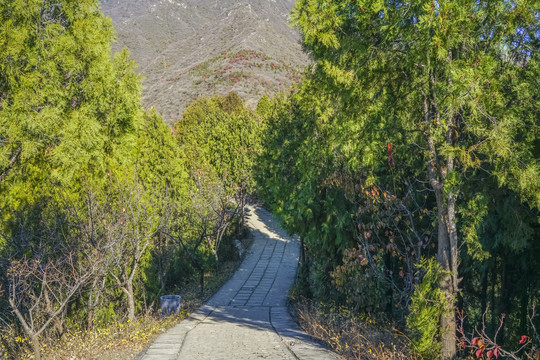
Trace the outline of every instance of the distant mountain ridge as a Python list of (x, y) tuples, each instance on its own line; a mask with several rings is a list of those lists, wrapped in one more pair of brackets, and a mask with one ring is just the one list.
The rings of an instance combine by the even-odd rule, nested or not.
[(292, 83), (299, 81), (302, 70), (309, 62), (308, 56), (302, 52), (299, 33), (288, 25), (290, 11), (294, 5), (294, 0), (253, 0), (243, 1), (221, 0), (103, 0), (102, 12), (112, 18), (117, 34), (117, 49), (126, 46), (139, 66), (139, 71), (144, 77), (143, 103), (146, 107), (154, 106), (169, 124), (181, 117), (185, 108), (199, 96), (223, 95), (234, 89), (250, 106), (254, 106), (260, 96), (287, 89)]

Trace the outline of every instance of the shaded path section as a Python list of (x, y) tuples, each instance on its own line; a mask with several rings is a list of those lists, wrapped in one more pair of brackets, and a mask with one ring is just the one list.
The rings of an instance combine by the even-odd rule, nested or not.
[(169, 359), (203, 359), (207, 360), (232, 359), (339, 359), (341, 358), (315, 343), (293, 321), (286, 306), (288, 290), (294, 281), (300, 252), (299, 240), (286, 234), (270, 213), (259, 207), (247, 206), (247, 224), (253, 234), (254, 240), (247, 256), (233, 276), (208, 302), (185, 320), (158, 338), (139, 358), (146, 360)]

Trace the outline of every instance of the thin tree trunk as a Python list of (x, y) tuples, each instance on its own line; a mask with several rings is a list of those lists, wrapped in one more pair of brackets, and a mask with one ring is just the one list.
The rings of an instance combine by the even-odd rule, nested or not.
[(2, 182), (12, 168), (19, 156), (22, 152), (22, 148), (20, 147), (16, 149), (11, 158), (7, 166), (0, 174), (0, 183)]
[(201, 268), (200, 271), (200, 284), (201, 294), (204, 293), (204, 269)]
[(448, 204), (444, 200), (444, 175), (441, 171), (437, 171), (438, 161), (434, 140), (428, 137), (428, 143), (432, 156), (428, 164), (428, 176), (436, 197), (438, 213), (438, 245), (437, 260), (441, 267), (446, 273), (439, 281), (439, 287), (445, 293), (446, 299), (445, 309), (440, 319), (441, 335), (441, 360), (451, 360), (455, 358), (456, 352), (455, 340), (456, 326), (454, 304), (457, 291), (457, 257), (458, 253), (457, 244), (457, 236), (455, 220), (454, 195), (448, 196)]
[(93, 329), (93, 321), (94, 317), (95, 309), (98, 305), (102, 290), (105, 285), (105, 277), (102, 278), (102, 282), (100, 284), (100, 280), (97, 276), (93, 282), (88, 301), (87, 327), (87, 330), (90, 331)]
[(93, 330), (93, 324), (94, 312), (94, 308), (92, 307), (90, 307), (87, 316), (87, 329), (89, 332)]
[(445, 275), (441, 277), (439, 284), (440, 289), (445, 293), (446, 299), (445, 309), (440, 319), (440, 325), (442, 333), (441, 338), (441, 359), (446, 360), (450, 360), (454, 358), (456, 353), (455, 344), (455, 340), (456, 324), (454, 310), (454, 289), (452, 269), (452, 250), (449, 236), (445, 222), (444, 204), (439, 208), (438, 235), (438, 261), (444, 271), (448, 271)]
[(481, 289), (481, 308), (482, 312), (486, 312), (487, 310), (487, 303), (488, 299), (487, 298), (488, 294), (487, 293), (488, 289), (488, 285), (489, 267), (482, 272)]
[(41, 352), (39, 338), (37, 335), (32, 335), (31, 337), (30, 335), (33, 350), (34, 352), (34, 359), (36, 360), (40, 360), (41, 358)]
[(521, 290), (520, 305), (520, 333), (524, 334), (527, 332), (528, 322), (528, 314), (529, 306), (528, 308), (529, 300), (528, 292), (529, 286), (529, 280), (527, 275), (525, 275), (523, 289)]
[(488, 329), (492, 332), (494, 332), (497, 327), (497, 321), (498, 317), (496, 305), (496, 290), (497, 282), (498, 266), (497, 261), (495, 258), (493, 262), (494, 263), (493, 268), (491, 279), (491, 311), (492, 317), (491, 315), (490, 329)]
[[(450, 155), (444, 163), (439, 156), (435, 138), (432, 134), (431, 124), (435, 121), (436, 126), (440, 126), (441, 122), (436, 96), (434, 92), (436, 81), (434, 71), (429, 72), (429, 95), (422, 88), (423, 100), (424, 120), (426, 127), (426, 138), (428, 146), (429, 156), (427, 167), (427, 171), (429, 182), (435, 193), (438, 215), (438, 246), (437, 259), (442, 269), (445, 273), (439, 281), (439, 286), (445, 295), (446, 305), (440, 319), (441, 335), (441, 360), (453, 360), (456, 355), (456, 342), (455, 338), (457, 326), (455, 316), (455, 298), (458, 288), (458, 261), (457, 230), (455, 216), (455, 210), (456, 194), (450, 190), (447, 198), (444, 197), (445, 190), (444, 188), (447, 175), (454, 170), (454, 158)], [(446, 130), (446, 143), (452, 147), (454, 140), (454, 120), (451, 115)]]
[[(510, 289), (511, 285), (509, 279), (509, 265), (507, 260), (503, 256), (502, 261), (501, 284), (500, 290), (499, 303), (498, 313), (499, 317), (510, 312)], [(498, 334), (497, 340), (504, 343), (506, 333), (505, 329), (505, 325), (504, 321)]]
[[(446, 221), (447, 231), (446, 240), (444, 249), (439, 248), (444, 255), (445, 259), (448, 263), (449, 267), (444, 269), (451, 272), (443, 277), (441, 289), (445, 292), (447, 302), (445, 311), (441, 317), (441, 326), (443, 333), (441, 338), (442, 342), (442, 359), (446, 360), (454, 359), (456, 355), (456, 331), (455, 306), (456, 296), (458, 292), (458, 256), (457, 233), (457, 229), (455, 217), (455, 204), (456, 196), (453, 194), (449, 194), (447, 202), (447, 212)], [(453, 169), (449, 167), (449, 172)]]
[(131, 280), (132, 279), (129, 279), (126, 285), (126, 290), (127, 290), (126, 294), (128, 298), (128, 318), (130, 322), (133, 322), (135, 318), (135, 305), (133, 288), (133, 284)]

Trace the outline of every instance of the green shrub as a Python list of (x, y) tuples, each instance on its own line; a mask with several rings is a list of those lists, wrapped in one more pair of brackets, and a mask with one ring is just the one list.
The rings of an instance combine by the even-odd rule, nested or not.
[[(355, 309), (355, 311), (363, 313), (383, 313), (387, 307), (388, 303), (392, 299), (387, 296), (388, 292), (388, 284), (371, 266), (361, 247), (345, 250), (343, 254), (343, 264), (337, 267), (331, 274), (332, 282), (336, 287), (339, 292), (345, 295), (347, 304)], [(382, 266), (382, 257), (375, 256), (373, 265), (378, 267)]]
[(431, 258), (429, 260), (424, 258), (418, 267), (418, 275), (423, 275), (422, 281), (417, 285), (411, 298), (410, 313), (407, 317), (407, 324), (409, 331), (409, 335), (415, 350), (425, 359), (436, 359), (440, 357), (441, 345), (440, 339), (443, 332), (439, 325), (439, 321), (445, 310), (445, 305), (446, 301), (444, 292), (438, 286), (439, 282), (445, 273), (435, 259)]

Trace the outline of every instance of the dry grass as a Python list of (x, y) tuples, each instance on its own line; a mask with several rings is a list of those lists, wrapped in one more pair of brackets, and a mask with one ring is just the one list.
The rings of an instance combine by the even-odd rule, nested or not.
[(358, 316), (343, 308), (337, 309), (320, 304), (315, 304), (310, 300), (302, 298), (293, 304), (293, 311), (299, 324), (307, 333), (329, 345), (335, 351), (346, 359), (368, 359), (391, 360), (416, 359), (419, 358), (409, 353), (409, 341), (403, 334), (392, 328), (390, 324), (383, 324), (367, 316)]
[(133, 358), (141, 351), (145, 348), (146, 344), (154, 340), (157, 336), (185, 318), (189, 314), (184, 310), (180, 315), (163, 319), (150, 315), (138, 318), (134, 323), (125, 322), (113, 324), (107, 327), (89, 332), (85, 330), (73, 331), (67, 336), (63, 337), (61, 341), (54, 344), (50, 344), (44, 343), (44, 358), (49, 359), (113, 359), (120, 360)]
[[(58, 339), (42, 339), (42, 358), (56, 360), (92, 360), (96, 359), (105, 360), (125, 360), (134, 359), (143, 349), (160, 335), (184, 319), (216, 291), (235, 271), (240, 261), (220, 263), (219, 273), (207, 274), (205, 281), (205, 289), (202, 294), (197, 283), (191, 283), (182, 290), (182, 309), (179, 315), (162, 318), (157, 314), (151, 313), (138, 317), (135, 322), (123, 321), (111, 324), (97, 324), (92, 332), (85, 329), (73, 329)], [(33, 355), (29, 341), (24, 335), (16, 334), (12, 331), (13, 327), (4, 329), (0, 336), (15, 339), (14, 346), (18, 349), (11, 349), (17, 353), (16, 359), (32, 359)], [(0, 358), (11, 359), (7, 352), (0, 348)], [(245, 244), (250, 239), (244, 239)]]
[[(92, 332), (84, 329), (71, 330), (60, 339), (53, 340), (49, 338), (41, 338), (42, 358), (59, 360), (76, 359), (113, 359), (117, 360), (132, 359), (161, 333), (186, 317), (189, 312), (183, 311), (179, 315), (161, 319), (157, 316), (148, 315), (137, 318), (135, 322), (119, 322), (105, 326), (96, 326)], [(19, 336), (15, 338), (18, 347), (16, 359), (32, 359), (33, 355), (27, 337)], [(6, 353), (3, 357), (7, 359), (11, 357)], [(8, 336), (7, 332), (4, 336)]]

